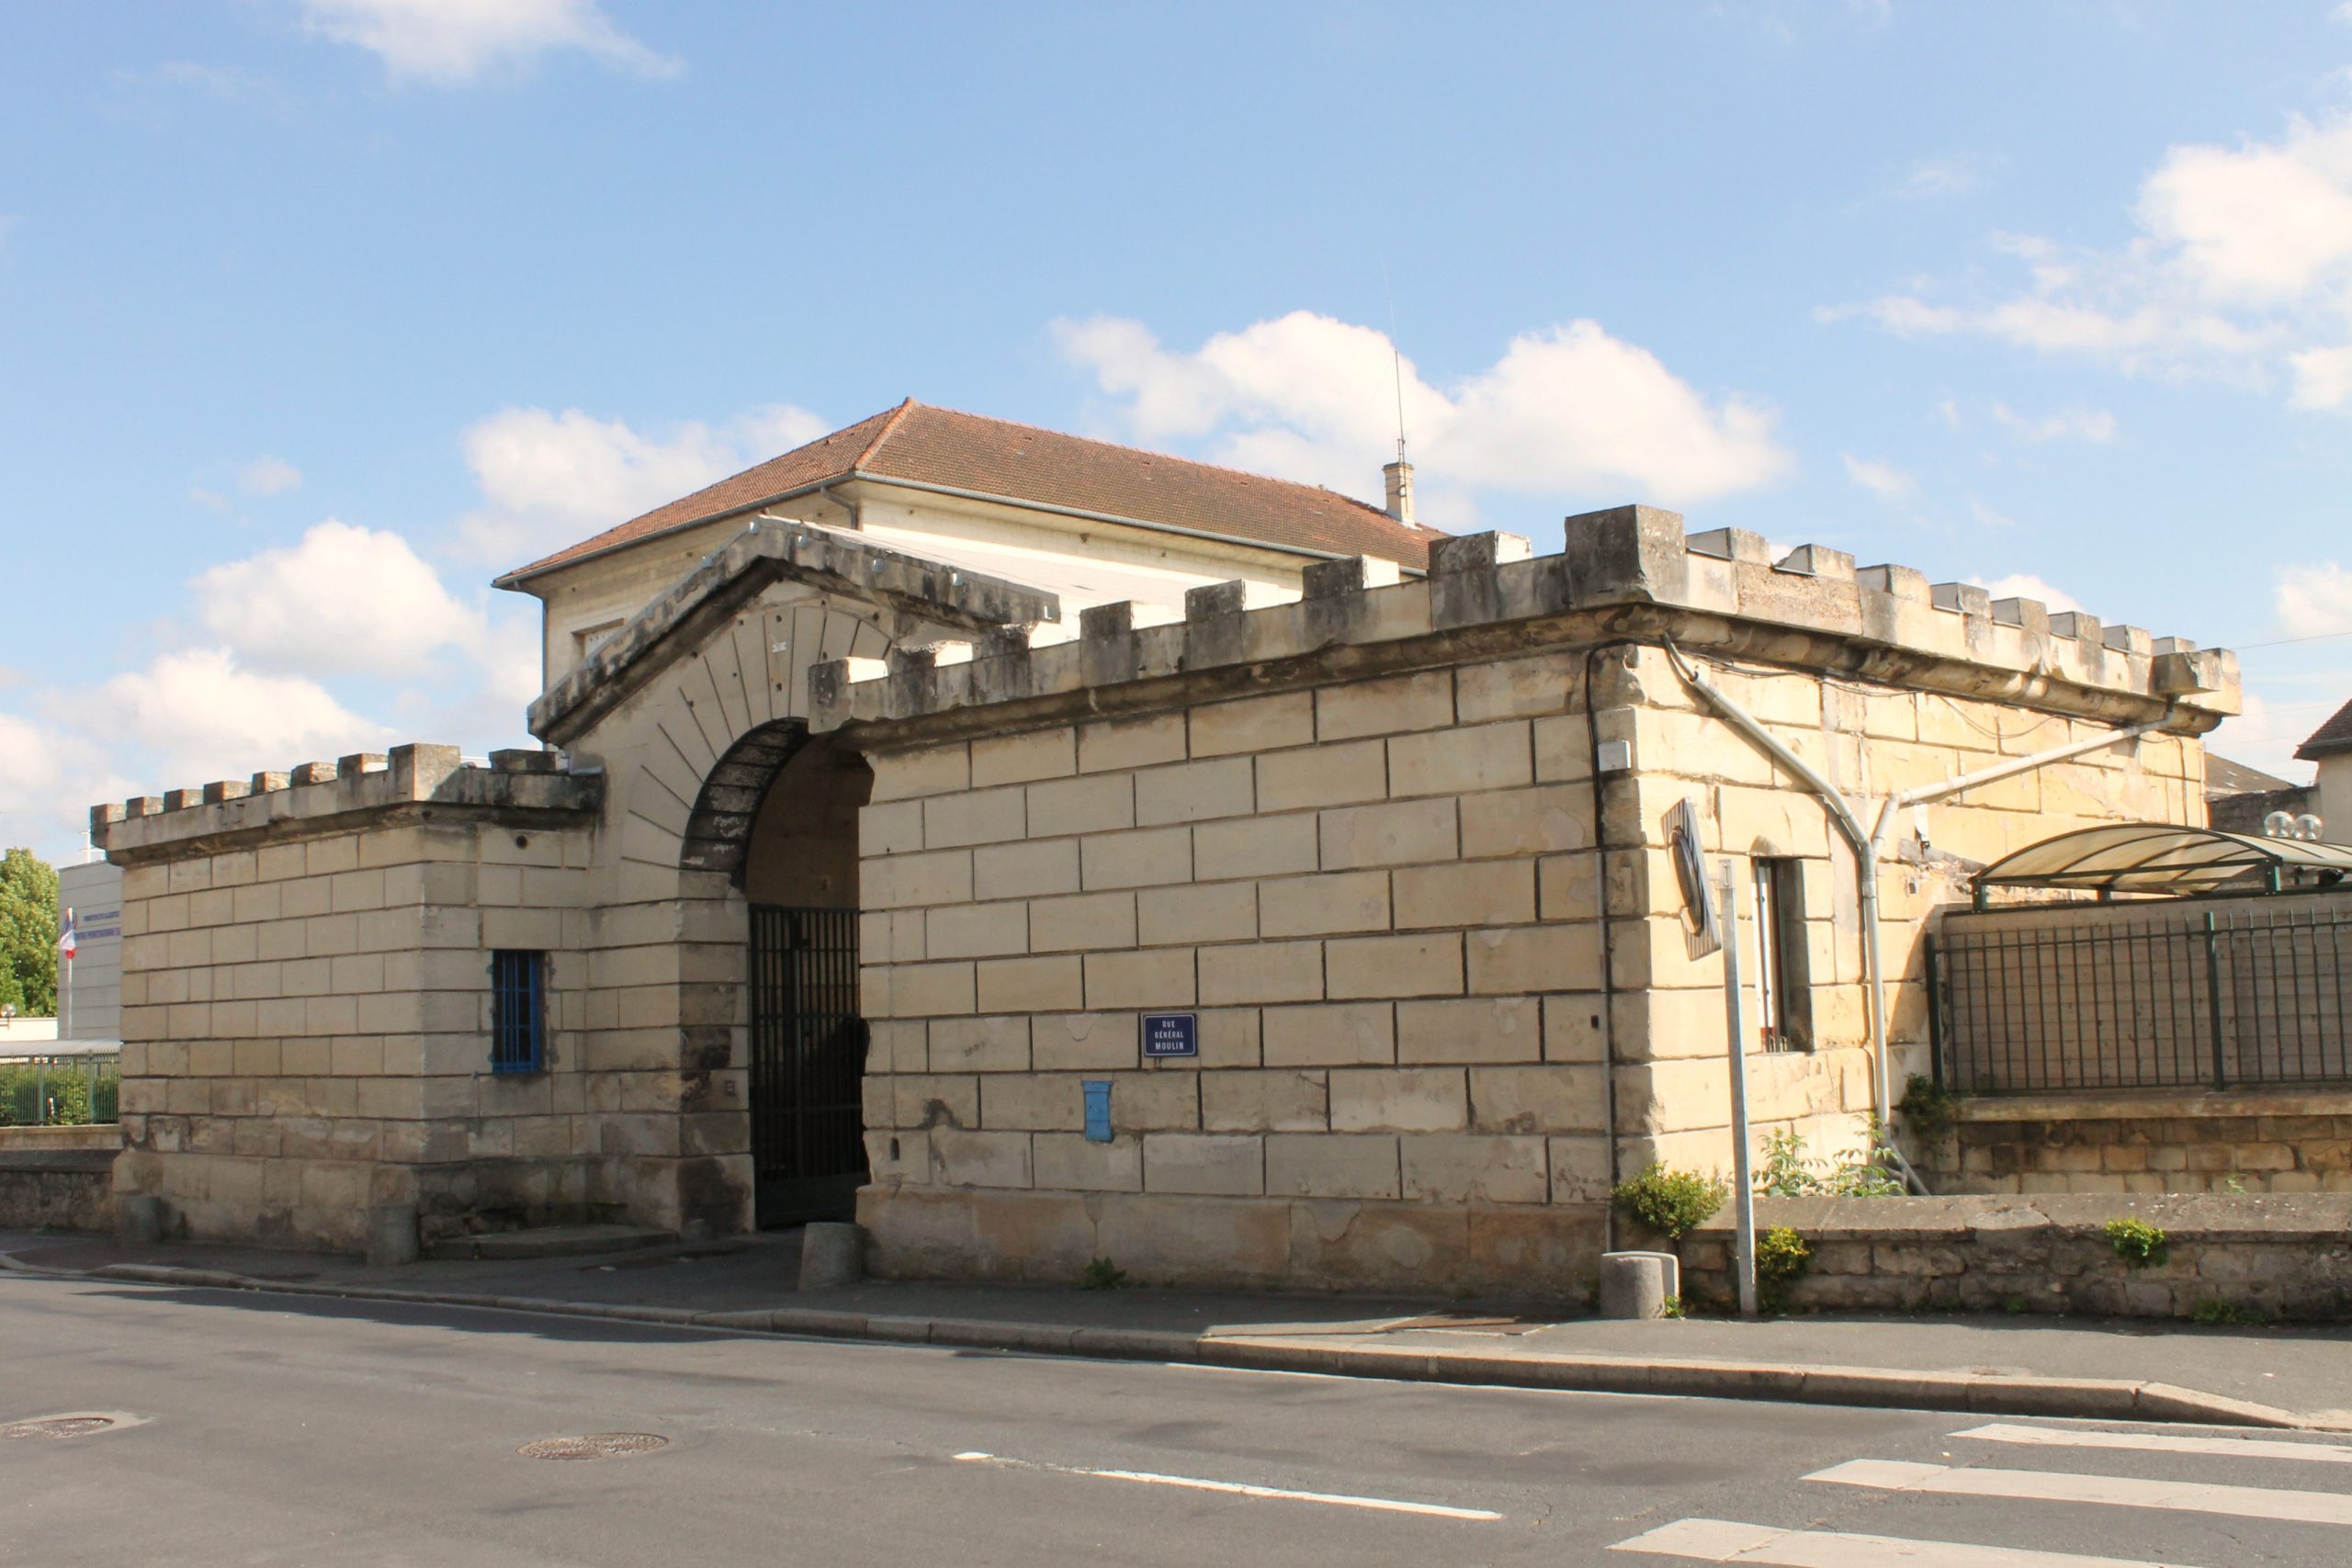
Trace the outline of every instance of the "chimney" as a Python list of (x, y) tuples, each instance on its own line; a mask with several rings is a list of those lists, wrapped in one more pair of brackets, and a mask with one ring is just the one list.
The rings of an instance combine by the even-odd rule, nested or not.
[(1388, 515), (1408, 525), (1415, 523), (1412, 478), (1413, 467), (1400, 457), (1398, 460), (1383, 468), (1386, 500), (1385, 510)]

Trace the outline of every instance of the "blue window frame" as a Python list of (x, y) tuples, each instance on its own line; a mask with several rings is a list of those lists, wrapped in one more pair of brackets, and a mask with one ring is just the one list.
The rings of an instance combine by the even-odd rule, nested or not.
[(492, 952), (491, 970), (492, 999), (491, 1066), (494, 1073), (531, 1073), (544, 1070), (547, 955), (541, 952), (502, 950)]

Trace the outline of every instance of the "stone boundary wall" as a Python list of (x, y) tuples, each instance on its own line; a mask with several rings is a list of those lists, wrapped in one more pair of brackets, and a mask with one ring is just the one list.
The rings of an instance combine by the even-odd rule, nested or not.
[(44, 1151), (0, 1150), (0, 1229), (109, 1232), (115, 1227), (110, 1170), (114, 1156), (105, 1149), (60, 1149)]
[[(2305, 1321), (2352, 1318), (2352, 1195), (2117, 1198), (2079, 1195), (2037, 1198), (1758, 1199), (1757, 1227), (1792, 1226), (1812, 1248), (1808, 1267), (1787, 1292), (1787, 1307), (1795, 1311), (1966, 1311), (2188, 1318), (2203, 1308)], [(1731, 1297), (1729, 1210), (1681, 1241), (1685, 1292), (1721, 1300)], [(2117, 1254), (2103, 1227), (2117, 1217), (2136, 1219), (2164, 1230), (2168, 1240), (2163, 1263), (2135, 1268)]]
[(2272, 1193), (2352, 1192), (2352, 1091), (2108, 1094), (1978, 1098), (1959, 1101), (1957, 1125), (1923, 1150), (1922, 1173), (1937, 1192), (1987, 1194), (2122, 1193), (2267, 1192)]

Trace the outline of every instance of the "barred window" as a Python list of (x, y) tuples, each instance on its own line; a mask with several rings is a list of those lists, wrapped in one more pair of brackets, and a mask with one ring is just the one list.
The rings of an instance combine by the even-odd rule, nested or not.
[(502, 950), (492, 953), (491, 977), (492, 996), (491, 1066), (494, 1073), (531, 1073), (544, 1070), (544, 1059), (547, 954), (541, 952)]

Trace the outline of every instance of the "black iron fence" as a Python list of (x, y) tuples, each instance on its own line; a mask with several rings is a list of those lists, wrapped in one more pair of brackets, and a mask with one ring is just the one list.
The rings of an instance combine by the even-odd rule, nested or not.
[(2352, 908), (2332, 897), (2324, 905), (2212, 911), (2184, 905), (2144, 915), (2125, 906), (2086, 906), (2072, 919), (2043, 908), (2013, 924), (1955, 920), (1928, 941), (1929, 1012), (1938, 1080), (1957, 1092), (1987, 1094), (2352, 1082)]

